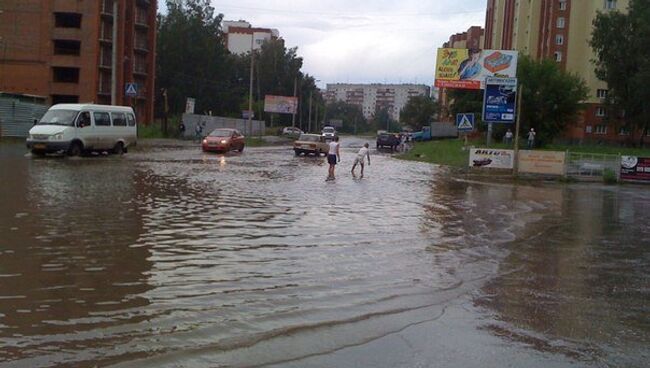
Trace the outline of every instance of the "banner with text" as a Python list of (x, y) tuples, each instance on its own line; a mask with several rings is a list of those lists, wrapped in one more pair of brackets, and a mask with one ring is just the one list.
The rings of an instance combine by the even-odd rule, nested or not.
[(493, 77), (512, 78), (516, 77), (518, 52), (510, 50), (489, 50), (467, 49), (438, 48), (435, 78), (435, 86), (441, 88), (480, 89), (484, 88), (486, 77)]
[(503, 169), (512, 169), (514, 160), (514, 150), (493, 149), (480, 148), (476, 149), (470, 149), (469, 167), (479, 167)]
[(628, 156), (622, 156), (621, 161), (621, 165), (620, 178), (623, 180), (637, 181), (641, 181), (650, 182), (650, 158), (646, 157)]
[(528, 173), (548, 175), (565, 175), (566, 152), (548, 151), (519, 150), (518, 164), (519, 172), (524, 173)]
[(507, 78), (487, 77), (485, 81), (483, 108), (483, 112), (482, 117), (484, 122), (489, 123), (515, 123), (516, 109), (517, 78)]
[(295, 114), (297, 110), (298, 101), (297, 97), (283, 96), (266, 95), (265, 97), (264, 112), (278, 113)]

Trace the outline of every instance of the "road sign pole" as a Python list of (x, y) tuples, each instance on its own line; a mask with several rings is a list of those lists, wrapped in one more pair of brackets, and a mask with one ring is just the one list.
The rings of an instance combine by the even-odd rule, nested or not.
[(513, 163), (513, 175), (516, 176), (518, 175), (518, 159), (519, 151), (520, 121), (522, 110), (521, 105), (522, 101), (523, 89), (523, 84), (520, 84), (518, 88), (516, 117), (515, 130), (514, 148)]

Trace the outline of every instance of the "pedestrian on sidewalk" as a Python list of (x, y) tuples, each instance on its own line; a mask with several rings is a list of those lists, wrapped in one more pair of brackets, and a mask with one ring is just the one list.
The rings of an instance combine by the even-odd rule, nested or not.
[(358, 163), (360, 166), (360, 176), (363, 177), (364, 175), (364, 168), (365, 158), (367, 157), (368, 161), (368, 165), (370, 165), (369, 147), (369, 143), (365, 143), (363, 147), (360, 149), (354, 162), (352, 167), (351, 172), (353, 176), (356, 175), (354, 171)]
[(505, 132), (504, 140), (507, 145), (511, 145), (512, 144), (513, 134), (511, 130), (512, 129), (508, 129), (506, 133)]
[(327, 158), (329, 165), (329, 171), (328, 176), (326, 180), (335, 180), (335, 167), (338, 162), (340, 162), (340, 150), (339, 137), (335, 136), (329, 144), (329, 150)]
[(200, 142), (203, 137), (202, 136), (202, 132), (203, 128), (200, 122), (198, 122), (195, 128), (195, 135), (196, 139)]
[(535, 139), (536, 134), (533, 128), (531, 128), (528, 134), (528, 149), (532, 149), (534, 147)]

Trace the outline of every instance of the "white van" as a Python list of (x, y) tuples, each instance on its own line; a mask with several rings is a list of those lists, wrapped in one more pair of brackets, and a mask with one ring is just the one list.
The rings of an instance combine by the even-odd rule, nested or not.
[(134, 111), (131, 107), (87, 104), (59, 104), (51, 107), (36, 125), (30, 129), (26, 144), (33, 154), (40, 155), (47, 153), (66, 153), (72, 156), (78, 156), (85, 152), (96, 151), (111, 151), (120, 155), (137, 142), (137, 129)]

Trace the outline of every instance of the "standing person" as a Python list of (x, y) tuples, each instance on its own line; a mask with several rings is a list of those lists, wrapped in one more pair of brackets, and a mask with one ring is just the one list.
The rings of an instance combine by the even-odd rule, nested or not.
[(528, 144), (528, 149), (532, 149), (534, 147), (534, 143), (536, 134), (533, 128), (531, 128), (528, 134), (528, 140), (527, 138)]
[(201, 141), (202, 137), (202, 126), (200, 122), (198, 122), (195, 128), (195, 135), (197, 140), (200, 141)]
[(184, 139), (185, 133), (186, 128), (182, 120), (181, 121), (179, 125), (179, 136)]
[(355, 175), (354, 171), (358, 163), (359, 164), (361, 168), (361, 170), (360, 174), (362, 178), (364, 175), (364, 164), (366, 156), (368, 159), (368, 165), (370, 165), (369, 146), (368, 142), (364, 144), (364, 145), (359, 151), (356, 158), (355, 159), (351, 172), (354, 176)]
[(333, 139), (329, 144), (329, 150), (327, 158), (329, 165), (329, 171), (328, 175), (327, 180), (335, 180), (335, 166), (340, 160), (340, 150), (339, 137), (335, 135)]
[(507, 145), (511, 145), (512, 144), (513, 134), (511, 130), (512, 129), (508, 129), (506, 133), (505, 134), (504, 139), (505, 137), (505, 142)]

